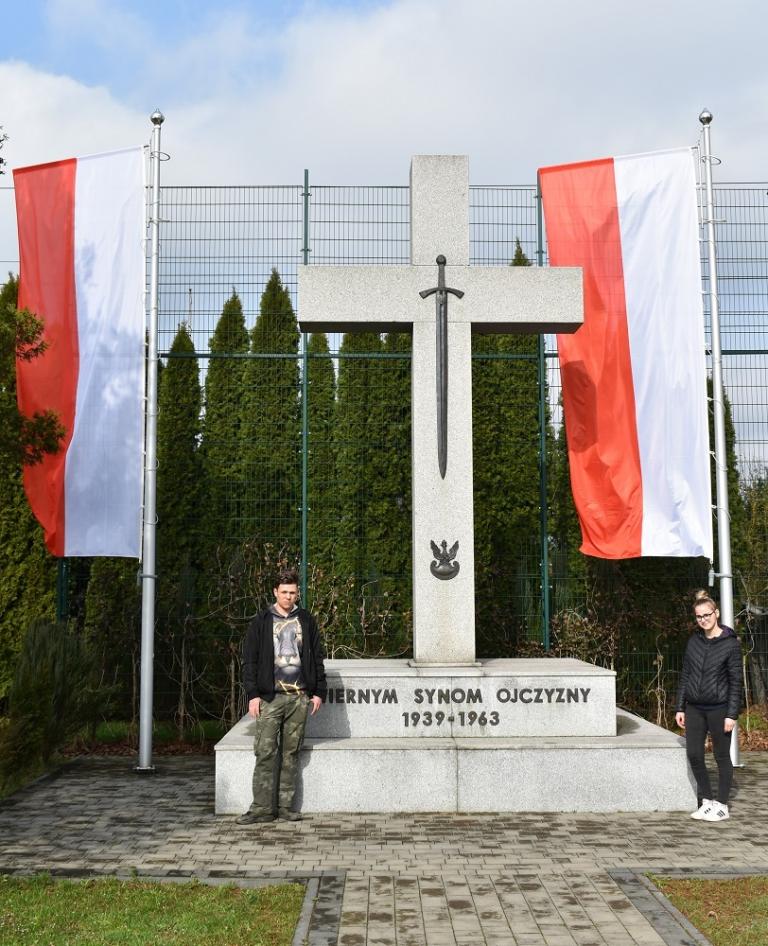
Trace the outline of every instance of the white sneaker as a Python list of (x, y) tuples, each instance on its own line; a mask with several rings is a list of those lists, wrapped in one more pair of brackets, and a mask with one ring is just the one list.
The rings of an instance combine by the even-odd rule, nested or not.
[(715, 801), (708, 799), (703, 799), (700, 807), (695, 812), (691, 813), (690, 817), (697, 820), (701, 820), (705, 818), (708, 813), (712, 810), (716, 803)]
[(728, 806), (715, 801), (709, 811), (702, 816), (702, 820), (717, 822), (727, 820), (729, 817), (729, 813)]

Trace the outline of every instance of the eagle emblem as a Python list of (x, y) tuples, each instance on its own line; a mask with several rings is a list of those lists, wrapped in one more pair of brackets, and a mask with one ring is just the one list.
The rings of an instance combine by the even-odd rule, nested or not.
[(459, 547), (459, 543), (458, 539), (448, 550), (446, 540), (442, 540), (440, 548), (432, 539), (430, 543), (434, 558), (430, 566), (431, 573), (437, 578), (443, 580), (450, 580), (460, 571), (460, 563), (454, 560)]

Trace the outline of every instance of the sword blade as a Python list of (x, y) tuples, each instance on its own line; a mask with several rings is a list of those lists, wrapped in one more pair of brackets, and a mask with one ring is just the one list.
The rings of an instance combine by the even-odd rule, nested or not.
[(439, 290), (436, 295), (436, 373), (438, 456), (439, 471), (441, 478), (445, 478), (447, 466), (447, 434), (448, 391), (447, 316), (447, 293), (443, 290)]

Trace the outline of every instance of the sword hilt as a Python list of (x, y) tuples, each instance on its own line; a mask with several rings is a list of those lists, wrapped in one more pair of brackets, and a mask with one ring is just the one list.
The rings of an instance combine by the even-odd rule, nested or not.
[(438, 292), (449, 293), (458, 298), (462, 298), (465, 292), (445, 286), (445, 273), (446, 257), (441, 254), (436, 257), (436, 262), (438, 266), (438, 286), (428, 290), (420, 291), (420, 296), (424, 299)]

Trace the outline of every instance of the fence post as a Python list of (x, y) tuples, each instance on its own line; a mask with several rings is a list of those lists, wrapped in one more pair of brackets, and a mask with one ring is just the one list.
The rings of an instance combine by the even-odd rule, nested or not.
[[(545, 354), (545, 336), (541, 333), (538, 337), (538, 412), (539, 434), (539, 487), (540, 509), (540, 578), (542, 617), (542, 630), (541, 634), (543, 647), (548, 652), (550, 648), (550, 599), (548, 533), (547, 418), (547, 373)], [(536, 197), (537, 216), (536, 221), (537, 245), (536, 254), (538, 267), (542, 267), (544, 263), (542, 206), (540, 186), (537, 186)]]
[[(308, 547), (308, 448), (309, 444), (308, 413), (309, 382), (308, 375), (308, 334), (302, 331), (302, 379), (301, 384), (302, 406), (302, 460), (301, 483), (301, 543), (300, 588), (301, 599), (307, 607), (307, 586), (308, 580), (307, 569)], [(303, 205), (303, 231), (302, 264), (307, 265), (309, 261), (309, 219), (310, 205), (309, 172), (306, 168), (304, 172)]]

